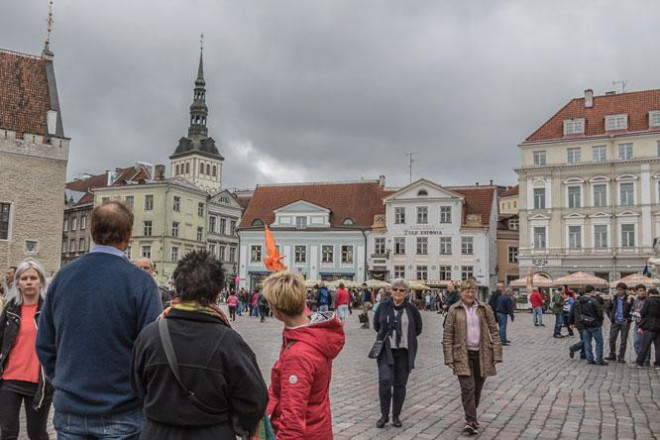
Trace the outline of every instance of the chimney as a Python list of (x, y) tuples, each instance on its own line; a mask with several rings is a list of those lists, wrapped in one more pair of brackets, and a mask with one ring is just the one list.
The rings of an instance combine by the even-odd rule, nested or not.
[(160, 181), (164, 180), (165, 174), (165, 165), (161, 164), (157, 164), (155, 167), (155, 173), (154, 180), (156, 181)]
[(584, 91), (585, 95), (585, 108), (592, 108), (593, 106), (593, 90), (591, 89), (587, 89)]
[(380, 175), (378, 181), (379, 179), (379, 184), (381, 187), (385, 187), (386, 177), (385, 175)]
[(494, 180), (490, 179), (489, 184), (491, 187), (493, 185), (493, 181)]
[(474, 185), (479, 186), (479, 182), (475, 182), (477, 183)]
[(106, 186), (111, 186), (113, 182), (113, 172), (110, 170), (106, 170), (107, 177)]

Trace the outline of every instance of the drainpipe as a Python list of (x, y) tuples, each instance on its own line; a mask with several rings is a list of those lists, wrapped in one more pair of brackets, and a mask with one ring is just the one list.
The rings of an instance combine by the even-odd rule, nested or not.
[(366, 282), (367, 278), (367, 274), (368, 250), (366, 233), (365, 229), (360, 229), (363, 235), (364, 239), (365, 249), (364, 264), (364, 268), (365, 278), (363, 282)]

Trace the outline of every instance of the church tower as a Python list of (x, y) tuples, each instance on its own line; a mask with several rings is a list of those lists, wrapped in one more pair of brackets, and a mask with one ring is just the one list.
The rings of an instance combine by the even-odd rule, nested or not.
[(195, 82), (193, 101), (190, 107), (190, 123), (187, 137), (182, 137), (174, 153), (170, 156), (172, 176), (181, 176), (198, 187), (212, 193), (216, 192), (221, 188), (222, 166), (224, 159), (219, 152), (214, 139), (208, 136), (207, 122), (208, 110), (205, 100), (206, 91), (203, 70), (203, 47), (201, 47), (197, 78)]

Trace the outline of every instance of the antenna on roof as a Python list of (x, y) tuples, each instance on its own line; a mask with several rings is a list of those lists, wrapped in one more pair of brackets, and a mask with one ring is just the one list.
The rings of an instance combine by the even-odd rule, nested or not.
[(404, 154), (408, 157), (409, 163), (409, 183), (412, 183), (412, 172), (414, 160), (414, 155), (419, 154), (419, 152), (408, 152)]
[(613, 81), (612, 84), (616, 86), (616, 85), (620, 85), (622, 90), (622, 94), (626, 92), (626, 86), (628, 83), (628, 81), (626, 80), (620, 80), (618, 81)]
[(49, 7), (48, 18), (46, 19), (47, 27), (47, 36), (45, 42), (43, 53), (51, 56), (53, 55), (49, 47), (51, 31), (52, 31), (54, 21), (53, 18), (53, 0), (49, 0)]

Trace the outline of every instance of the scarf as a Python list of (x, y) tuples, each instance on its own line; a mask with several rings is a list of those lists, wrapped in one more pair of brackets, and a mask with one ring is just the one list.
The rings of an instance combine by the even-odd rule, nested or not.
[(203, 306), (195, 301), (182, 301), (178, 298), (176, 298), (171, 301), (171, 305), (165, 309), (161, 315), (161, 317), (165, 317), (173, 309), (196, 313), (204, 313), (218, 318), (227, 326), (231, 328), (230, 322), (220, 307), (216, 304), (212, 303), (207, 306)]

